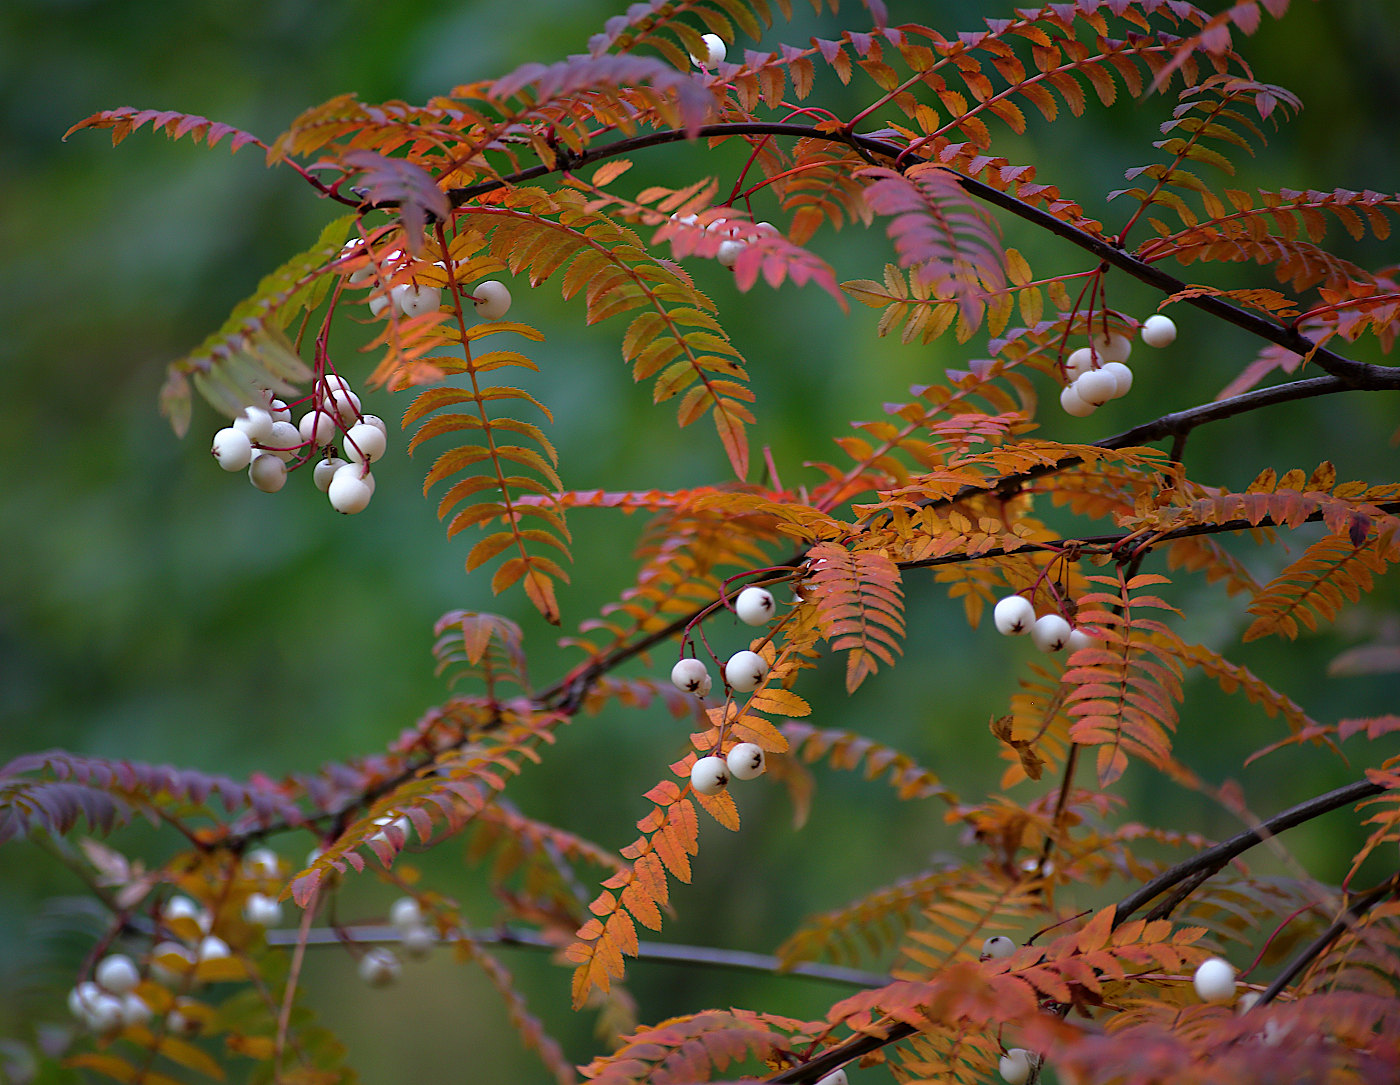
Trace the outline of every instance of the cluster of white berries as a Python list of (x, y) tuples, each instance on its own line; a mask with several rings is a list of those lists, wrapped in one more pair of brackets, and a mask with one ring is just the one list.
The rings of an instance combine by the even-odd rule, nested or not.
[(1000, 599), (994, 609), (993, 616), (995, 627), (1001, 634), (1010, 636), (1029, 634), (1033, 642), (1042, 652), (1053, 653), (1068, 649), (1071, 653), (1093, 642), (1093, 637), (1083, 630), (1074, 627), (1059, 613), (1050, 613), (1037, 618), (1033, 604), (1023, 596), (1013, 595)]
[[(390, 924), (398, 933), (403, 954), (408, 957), (419, 958), (426, 956), (437, 942), (436, 935), (426, 922), (419, 902), (413, 897), (402, 897), (394, 902), (389, 913)], [(370, 987), (386, 987), (398, 981), (402, 973), (402, 962), (397, 954), (385, 947), (372, 947), (359, 959), (358, 970), (361, 979)]]
[(672, 215), (673, 220), (685, 226), (701, 228), (706, 233), (723, 238), (715, 252), (715, 259), (721, 266), (733, 269), (755, 232), (760, 235), (776, 236), (779, 232), (776, 226), (766, 221), (755, 222), (751, 225), (743, 220), (717, 219), (701, 227), (696, 214)]
[(766, 767), (765, 753), (759, 745), (751, 742), (744, 742), (734, 745), (725, 757), (714, 754), (699, 758), (692, 767), (690, 777), (692, 786), (697, 793), (704, 795), (713, 795), (726, 788), (731, 779), (750, 780), (762, 775)]
[[(1064, 362), (1066, 385), (1060, 393), (1061, 406), (1069, 414), (1076, 417), (1086, 417), (1103, 404), (1126, 395), (1133, 385), (1133, 375), (1126, 363), (1131, 351), (1131, 342), (1124, 335), (1113, 333), (1091, 335), (1090, 345), (1071, 352)], [(1151, 347), (1163, 347), (1173, 342), (1177, 334), (1174, 322), (1169, 317), (1154, 314), (1142, 324), (1141, 333), (1142, 341)]]
[(718, 35), (713, 33), (705, 33), (701, 39), (706, 51), (704, 57), (691, 54), (690, 58), (695, 67), (700, 68), (714, 67), (725, 60), (727, 52), (725, 41)]
[[(387, 293), (377, 293), (368, 301), (371, 314), (376, 317), (383, 315), (392, 305), (402, 315), (410, 318), (438, 311), (442, 305), (442, 287), (411, 282), (393, 285)], [(486, 320), (500, 320), (509, 311), (512, 299), (509, 289), (497, 280), (486, 280), (476, 286), (471, 296), (477, 315)], [(379, 269), (383, 275), (391, 278), (413, 267), (413, 259), (397, 248), (391, 252), (380, 262)], [(367, 265), (349, 273), (346, 279), (347, 285), (358, 286), (368, 283), (377, 278), (373, 265)], [(365, 242), (355, 237), (342, 248), (340, 255), (342, 261), (354, 257)]]
[(94, 979), (81, 982), (69, 991), (67, 1001), (70, 1012), (82, 1024), (95, 1033), (106, 1034), (127, 1027), (147, 1024), (153, 1016), (153, 1010), (136, 990), (140, 982), (139, 970), (133, 960), (123, 953), (107, 955), (94, 969)]
[[(317, 449), (324, 454), (313, 470), (313, 481), (337, 511), (348, 514), (363, 511), (374, 493), (375, 481), (369, 466), (383, 456), (387, 448), (388, 426), (378, 416), (362, 413), (360, 397), (343, 377), (331, 372), (317, 381), (300, 420), (293, 425), (291, 406), (263, 391), (258, 402), (246, 406), (230, 426), (215, 433), (210, 453), (223, 469), (231, 472), (247, 468), (252, 485), (263, 492), (274, 493), (284, 488), (289, 470), (307, 461)], [(334, 444), (338, 436), (343, 438), (338, 451)]]

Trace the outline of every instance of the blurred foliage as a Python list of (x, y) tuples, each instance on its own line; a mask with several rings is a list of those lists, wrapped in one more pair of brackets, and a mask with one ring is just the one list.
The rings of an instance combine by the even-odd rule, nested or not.
[[(153, 408), (164, 364), (202, 338), (271, 266), (308, 244), (331, 215), (289, 171), (267, 172), (254, 150), (234, 156), (142, 134), (113, 152), (100, 132), (58, 140), (71, 123), (98, 109), (127, 105), (199, 112), (271, 138), (300, 110), (339, 92), (420, 100), (454, 84), (576, 51), (620, 4), (480, 2), (8, 0), (0, 7), (0, 298), (4, 299), (0, 362), (6, 385), (0, 448), (0, 760), (43, 747), (273, 776), (379, 746), (444, 694), (430, 667), (431, 622), (447, 608), (502, 609), (524, 624), (537, 679), (548, 682), (572, 657), (548, 651), (556, 634), (460, 568), (466, 549), (443, 541), (430, 504), (418, 496), (424, 463), (390, 456), (372, 512), (347, 521), (294, 481), (274, 499), (212, 468), (202, 445), (216, 419), (198, 406), (189, 440), (176, 441)], [(796, 866), (789, 808), (775, 787), (746, 800), (742, 835), (707, 827), (694, 885), (680, 892), (672, 939), (770, 951), (800, 918), (900, 876), (954, 843), (937, 807), (909, 808), (859, 780), (823, 776), (807, 835), (824, 841), (821, 868)], [(1259, 77), (1299, 92), (1307, 108), (1237, 178), (1238, 186), (1387, 188), (1400, 173), (1394, 109), (1400, 83), (1388, 46), (1400, 40), (1400, 12), (1389, 0), (1304, 2), (1245, 45)], [(717, 268), (695, 268), (752, 366), (761, 422), (756, 431), (790, 486), (845, 426), (968, 355), (948, 341), (923, 349), (875, 339), (869, 310), (843, 316), (813, 288), (736, 294)], [(883, 719), (860, 724), (941, 772), (955, 789), (991, 786), (1001, 770), (985, 723), (1025, 646), (967, 629), (960, 609), (928, 580), (910, 583), (906, 665), (880, 673), (854, 702), (840, 695), (840, 665), (823, 669), (804, 691), (833, 727), (877, 707)], [(571, 487), (675, 486), (724, 473), (722, 455), (708, 426), (680, 432), (618, 361), (614, 326), (582, 329), (575, 308), (520, 289), (516, 301), (549, 336), (536, 354)], [(318, 952), (307, 978), (315, 1005), (348, 1042), (365, 1080), (383, 1084), (454, 1077), (464, 1050), (484, 1080), (545, 1080), (534, 1060), (518, 1052), (485, 980), (441, 956), (388, 996), (353, 983), (345, 955)], [(35, 846), (11, 844), (0, 852), (0, 1035), (29, 1039), (41, 1023), (63, 1019), (63, 991), (92, 943), (72, 878)], [(667, 719), (635, 715), (582, 719), (564, 732), (555, 764), (511, 786), (527, 813), (572, 824), (611, 847), (630, 839), (642, 792), (685, 742)], [(1309, 468), (1329, 456), (1343, 477), (1396, 477), (1396, 446), (1355, 441), (1396, 427), (1393, 400), (1345, 396), (1282, 407), (1198, 432), (1188, 451), (1201, 479), (1240, 486), (1265, 466)], [(1021, 157), (1107, 222), (1123, 215), (1102, 200), (1127, 167), (1145, 162), (1168, 101), (1152, 97), (1027, 133)], [(1395, 619), (1393, 582), (1368, 620), (1288, 644), (1269, 640), (1236, 655), (1324, 720), (1394, 709), (1394, 677), (1324, 680), (1328, 660)], [(1185, 313), (1177, 346), (1137, 372), (1146, 392), (1054, 435), (1074, 440), (1126, 427), (1144, 404), (1180, 407), (1215, 394), (1225, 362), (1255, 345)], [(703, 1004), (754, 1004), (797, 1016), (817, 1009), (802, 982), (639, 965), (633, 986), (648, 1021)], [(616, 520), (578, 513), (574, 587), (563, 595), (566, 630), (616, 595), (629, 576)], [(1244, 702), (1205, 697), (1185, 720), (1179, 754), (1205, 771), (1258, 744), (1271, 723)], [(590, 1053), (589, 1020), (567, 1013), (567, 972), (529, 955), (502, 953), (575, 1059)], [(1135, 773), (1122, 789), (1147, 818), (1219, 835), (1234, 830), (1232, 816)], [(741, 161), (737, 148), (668, 148), (639, 159), (636, 177), (678, 184), (706, 170), (729, 182)], [(1283, 755), (1244, 778), (1248, 795), (1271, 811), (1270, 776), (1291, 780), (1279, 803), (1349, 778), (1342, 766)], [(842, 279), (878, 275), (885, 239), (848, 231), (821, 241)], [(422, 864), (480, 923), (493, 918), (447, 844)], [(1289, 845), (1320, 877), (1338, 877), (1326, 823)], [(1189, 634), (1216, 643), (1239, 634), (1242, 607), (1193, 615)], [(1007, 238), (1040, 263), (1081, 258), (1010, 224)], [(989, 4), (940, 3), (936, 26), (972, 29)], [(347, 894), (341, 913), (374, 915), (388, 896), (367, 880)], [(1157, 299), (1115, 279), (1111, 303), (1144, 316)], [(581, 791), (567, 773), (582, 763), (605, 764), (610, 781)], [(774, 34), (799, 41), (815, 29), (809, 12)], [(1243, 544), (1239, 552), (1266, 570), (1279, 557)], [(372, 409), (394, 418), (404, 405), (378, 393)], [(903, 3), (892, 14), (928, 19), (928, 3)]]

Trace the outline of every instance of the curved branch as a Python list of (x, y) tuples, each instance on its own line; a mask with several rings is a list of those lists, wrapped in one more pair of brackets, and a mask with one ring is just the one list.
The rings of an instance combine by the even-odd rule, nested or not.
[[(786, 122), (737, 122), (702, 125), (692, 133), (679, 129), (668, 129), (623, 139), (582, 151), (569, 161), (573, 169), (649, 147), (694, 138), (757, 135), (812, 139), (844, 144), (864, 154), (885, 158), (899, 170), (928, 160), (911, 155), (902, 157), (907, 149), (884, 139)], [(1092, 234), (991, 185), (950, 169), (962, 189), (971, 197), (999, 208), (1070, 242), (1100, 260), (1169, 295), (1186, 290), (1188, 284), (1098, 235)], [(1396, 388), (1396, 369), (1351, 360), (1317, 344), (1293, 329), (1212, 296), (1202, 295), (1180, 300), (1257, 336), (1316, 362), (1323, 370), (1357, 389)], [(452, 206), (459, 207), (478, 195), (561, 171), (562, 167), (541, 164), (497, 180), (447, 191)]]

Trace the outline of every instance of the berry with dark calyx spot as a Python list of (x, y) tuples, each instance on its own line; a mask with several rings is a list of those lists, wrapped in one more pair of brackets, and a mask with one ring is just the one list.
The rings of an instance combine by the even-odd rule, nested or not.
[(371, 414), (364, 414), (360, 419), (360, 423), (373, 426), (379, 430), (387, 439), (388, 435), (388, 429), (386, 423), (379, 416)]
[(227, 427), (216, 432), (212, 441), (211, 453), (221, 468), (227, 471), (238, 471), (248, 467), (252, 459), (252, 441), (245, 432), (234, 427)]
[(768, 665), (762, 657), (754, 652), (745, 650), (737, 653), (728, 660), (724, 669), (725, 678), (730, 687), (739, 692), (750, 692), (758, 687), (766, 676), (768, 671)]
[(1037, 620), (1031, 630), (1031, 637), (1037, 648), (1043, 652), (1050, 653), (1061, 651), (1066, 645), (1070, 637), (1072, 630), (1068, 622), (1060, 614), (1046, 614)]
[(367, 951), (360, 961), (358, 967), (359, 974), (362, 980), (371, 987), (382, 987), (390, 985), (397, 981), (401, 974), (402, 966), (397, 956), (390, 950), (380, 947), (374, 947)]
[(509, 289), (501, 282), (494, 280), (487, 280), (477, 285), (473, 292), (475, 309), (479, 316), (488, 320), (496, 320), (505, 316), (511, 307), (512, 299)]
[(1029, 633), (1035, 621), (1035, 612), (1033, 604), (1022, 595), (1013, 595), (1002, 598), (994, 607), (993, 618), (997, 630), (1004, 635), (1020, 635)]
[(744, 742), (733, 746), (726, 758), (726, 764), (730, 775), (739, 780), (753, 779), (763, 774), (766, 764), (764, 749), (752, 742)]
[(709, 676), (707, 668), (699, 659), (685, 658), (677, 662), (671, 671), (671, 683), (681, 691), (703, 695), (702, 686), (706, 686)]
[(772, 619), (775, 611), (774, 597), (767, 590), (756, 586), (748, 586), (743, 589), (736, 598), (734, 606), (735, 612), (742, 622), (755, 626), (760, 625)]
[(838, 1068), (820, 1079), (816, 1085), (848, 1085), (848, 1078), (844, 1068)]
[(363, 466), (357, 463), (348, 463), (336, 470), (328, 485), (326, 492), (331, 505), (336, 511), (349, 515), (362, 511), (368, 506), (373, 494), (372, 475), (362, 474)]
[(717, 756), (711, 755), (697, 759), (692, 768), (690, 776), (692, 786), (697, 793), (704, 795), (714, 795), (726, 787), (730, 778), (730, 772), (725, 760)]
[(1168, 346), (1174, 341), (1177, 335), (1177, 331), (1174, 321), (1170, 318), (1161, 314), (1154, 314), (1145, 320), (1141, 329), (1141, 338), (1146, 345), (1156, 348)]
[(1102, 369), (1088, 371), (1080, 375), (1071, 387), (1073, 391), (1082, 401), (1095, 407), (1100, 406), (1114, 398), (1118, 384), (1117, 379), (1111, 374)]
[(1086, 417), (1095, 411), (1096, 406), (1082, 399), (1077, 390), (1077, 382), (1062, 389), (1059, 397), (1062, 408), (1067, 414), (1076, 417)]
[(999, 959), (1011, 956), (1018, 947), (1012, 939), (1003, 935), (997, 935), (987, 938), (984, 942), (982, 949), (982, 956), (989, 959)]

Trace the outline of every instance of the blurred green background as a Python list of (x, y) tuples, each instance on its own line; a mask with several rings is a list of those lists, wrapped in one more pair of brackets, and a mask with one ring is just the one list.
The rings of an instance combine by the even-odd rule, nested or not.
[[(420, 490), (425, 461), (391, 453), (368, 512), (338, 517), (299, 475), (273, 497), (215, 469), (204, 449), (219, 419), (198, 404), (189, 439), (177, 441), (154, 409), (164, 365), (200, 340), (270, 267), (309, 245), (334, 211), (287, 171), (266, 171), (256, 150), (230, 154), (142, 132), (113, 151), (104, 132), (60, 135), (89, 112), (124, 105), (178, 109), (228, 122), (270, 140), (300, 111), (337, 93), (421, 101), (454, 85), (576, 52), (622, 3), (420, 2), (6, 0), (0, 7), (0, 369), (6, 382), (0, 450), (0, 761), (46, 747), (244, 775), (298, 771), (380, 747), (444, 695), (429, 658), (432, 620), (449, 608), (493, 609), (522, 621), (537, 683), (546, 685), (575, 659), (514, 594), (493, 600), (485, 577), (463, 575), (464, 541), (448, 542)], [(897, 805), (884, 787), (820, 771), (813, 819), (796, 835), (778, 788), (746, 788), (741, 835), (705, 828), (694, 886), (678, 889), (666, 938), (770, 952), (804, 916), (916, 871), (959, 844), (937, 805)], [(815, 287), (738, 294), (717, 267), (693, 267), (751, 364), (760, 418), (752, 444), (769, 446), (788, 486), (810, 479), (804, 461), (838, 458), (830, 436), (985, 349), (985, 340), (906, 347), (873, 336), (877, 314), (860, 307), (843, 316)], [(1303, 4), (1244, 44), (1258, 77), (1299, 92), (1306, 110), (1241, 167), (1232, 187), (1395, 189), (1400, 163), (1394, 108), (1400, 85), (1387, 45), (1400, 40), (1400, 11), (1384, 0)], [(967, 629), (961, 609), (926, 577), (910, 577), (907, 658), (845, 700), (839, 660), (803, 680), (823, 726), (859, 728), (912, 754), (970, 795), (994, 785), (1002, 767), (987, 729), (1027, 659), (1026, 646)], [(684, 432), (630, 380), (617, 352), (621, 321), (584, 329), (578, 307), (518, 284), (515, 310), (549, 337), (534, 351), (567, 486), (619, 489), (689, 485), (726, 477), (724, 461), (708, 421)], [(546, 1081), (534, 1057), (519, 1052), (495, 997), (476, 972), (441, 960), (411, 966), (404, 984), (387, 992), (363, 988), (342, 953), (314, 952), (307, 980), (319, 1013), (345, 1039), (366, 1082), (460, 1079), (464, 1052), (479, 1080)], [(566, 728), (554, 757), (510, 788), (521, 809), (618, 847), (632, 839), (644, 792), (684, 746), (684, 728), (663, 715), (612, 710)], [(0, 849), (0, 1036), (26, 1041), (64, 1016), (63, 996), (100, 922), (71, 899), (80, 884), (32, 845), (13, 842)], [(1344, 478), (1396, 479), (1396, 399), (1354, 395), (1274, 410), (1196, 434), (1187, 461), (1198, 481), (1240, 487), (1264, 467), (1309, 469), (1330, 457)], [(1128, 212), (1103, 200), (1128, 167), (1155, 160), (1150, 145), (1171, 101), (1129, 101), (997, 145), (1111, 224)], [(1344, 649), (1396, 634), (1395, 577), (1334, 631), (1232, 651), (1324, 721), (1396, 709), (1394, 675), (1326, 680), (1327, 663)], [(1177, 344), (1140, 362), (1133, 395), (1085, 421), (1048, 414), (1046, 436), (1087, 440), (1213, 396), (1257, 345), (1180, 312)], [(646, 1022), (705, 1005), (748, 1005), (796, 1015), (816, 1013), (837, 993), (820, 985), (637, 964), (633, 989)], [(1193, 679), (1183, 714), (1181, 753), (1216, 783), (1280, 726), (1240, 699), (1227, 700)], [(566, 633), (628, 584), (624, 545), (643, 521), (579, 512), (573, 586), (562, 597)], [(591, 1020), (568, 1013), (567, 971), (536, 955), (502, 951), (545, 1021), (579, 1062), (595, 1053)], [(1284, 754), (1240, 776), (1260, 814), (1351, 778), (1357, 769)], [(1120, 786), (1142, 820), (1225, 835), (1238, 825), (1216, 807), (1135, 771)], [(1188, 634), (1220, 647), (1238, 639), (1244, 607), (1184, 573), (1173, 591)], [(678, 185), (706, 170), (731, 183), (741, 150), (671, 147), (638, 159), (637, 180)], [(881, 232), (846, 231), (815, 242), (843, 278), (878, 277), (889, 250)], [(1339, 878), (1355, 834), (1337, 818), (1289, 842), (1318, 877)], [(482, 924), (495, 915), (450, 842), (423, 865)], [(1041, 275), (1088, 266), (1078, 254), (1007, 221), (1004, 230)], [(946, 33), (975, 28), (993, 4), (892, 4), (895, 19), (929, 19)], [(366, 878), (347, 889), (342, 916), (381, 915), (391, 893)], [(1273, 548), (1239, 550), (1262, 576), (1312, 539), (1303, 532)], [(800, 22), (765, 39), (799, 41), (842, 25), (803, 6)], [(1109, 295), (1116, 307), (1145, 316), (1158, 300), (1118, 276)], [(1353, 244), (1338, 230), (1337, 251), (1373, 265), (1394, 261), (1394, 244)], [(1273, 285), (1262, 271), (1190, 268), (1216, 285)], [(129, 829), (114, 844), (160, 856), (173, 841)], [(405, 402), (378, 392), (369, 408), (396, 419)], [(861, 99), (827, 79), (838, 113)], [(744, 634), (716, 628), (717, 647), (733, 649)], [(278, 842), (298, 862), (311, 840)]]

